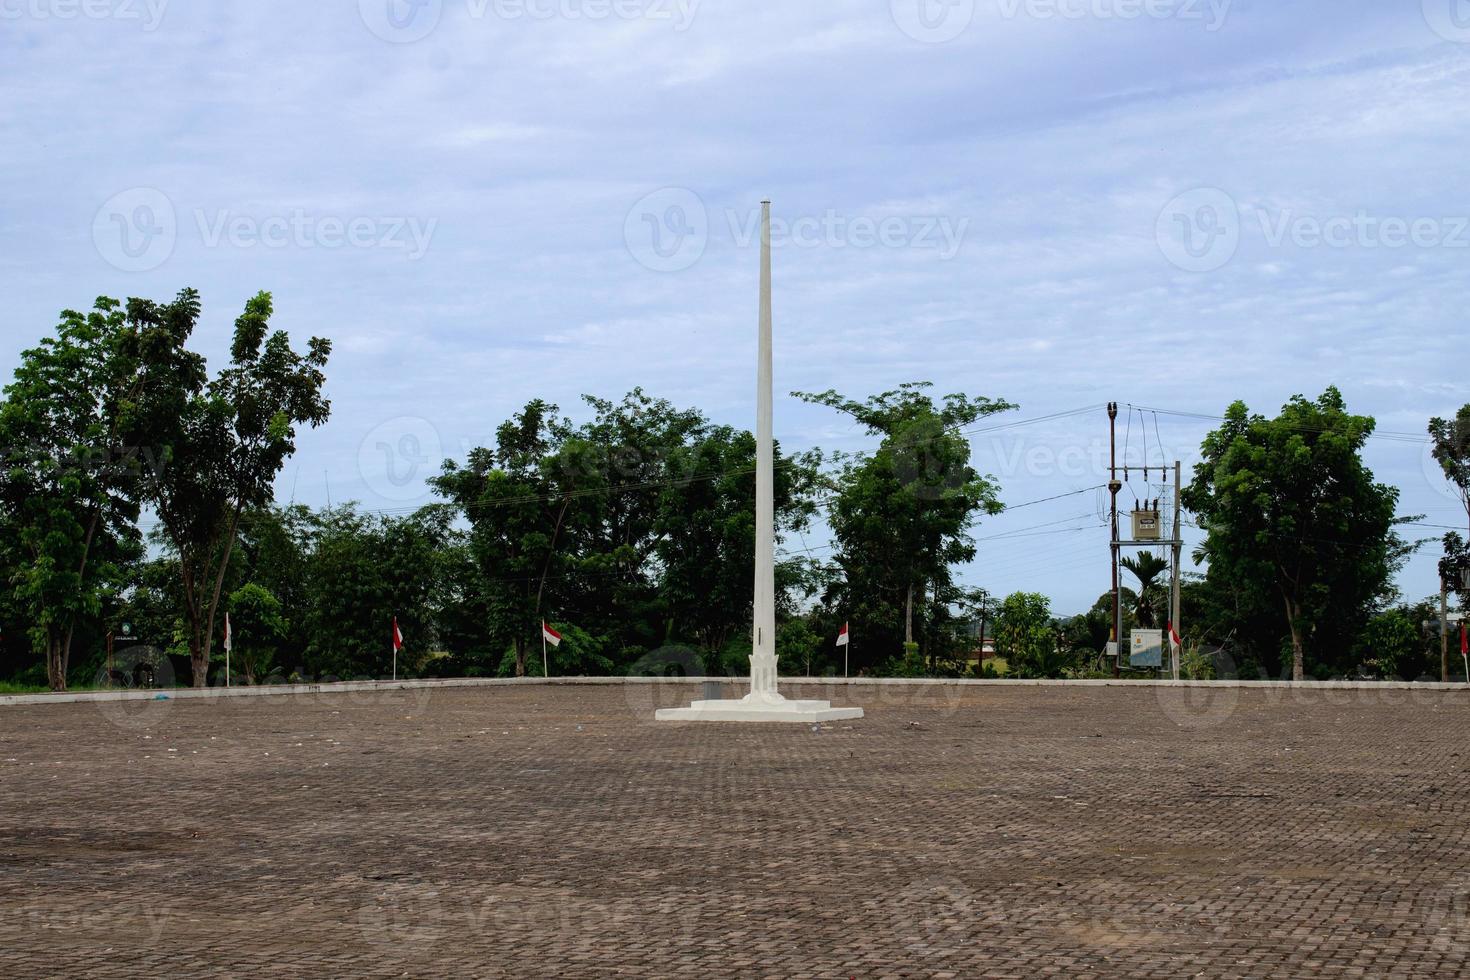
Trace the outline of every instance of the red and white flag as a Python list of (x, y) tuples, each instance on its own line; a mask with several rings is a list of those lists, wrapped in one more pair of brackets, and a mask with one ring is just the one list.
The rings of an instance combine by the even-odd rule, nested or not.
[(839, 633), (835, 646), (841, 647), (849, 645), (849, 624), (845, 622)]
[(392, 622), (393, 648), (395, 653), (399, 652), (403, 649), (404, 643), (404, 637), (397, 622), (395, 615)]
[(543, 637), (545, 641), (553, 647), (558, 647), (562, 641), (562, 635), (543, 620)]
[(1178, 648), (1182, 647), (1182, 641), (1171, 620), (1167, 625), (1167, 630), (1170, 642), (1172, 648)]
[(224, 619), (224, 629), (223, 648), (226, 653), (232, 652), (232, 630), (228, 613), (226, 613)]

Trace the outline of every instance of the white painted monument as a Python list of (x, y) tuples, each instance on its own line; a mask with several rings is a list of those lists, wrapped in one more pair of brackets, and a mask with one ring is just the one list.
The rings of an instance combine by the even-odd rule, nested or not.
[(778, 693), (777, 657), (775, 653), (774, 496), (772, 307), (770, 202), (762, 202), (759, 343), (757, 401), (757, 443), (753, 651), (751, 657), (751, 693), (739, 700), (695, 700), (690, 707), (657, 710), (657, 721), (816, 722), (863, 718), (863, 708), (833, 708), (828, 701), (787, 700)]

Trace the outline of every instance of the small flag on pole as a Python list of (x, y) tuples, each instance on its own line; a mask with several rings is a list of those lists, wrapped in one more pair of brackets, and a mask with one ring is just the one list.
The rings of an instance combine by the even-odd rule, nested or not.
[(1461, 650), (1462, 656), (1470, 655), (1470, 634), (1467, 634), (1467, 626), (1462, 621), (1461, 628)]
[(842, 647), (849, 645), (849, 624), (845, 622), (840, 631), (836, 641), (835, 646)]
[(1176, 649), (1182, 647), (1182, 641), (1171, 620), (1168, 624), (1167, 629), (1171, 647)]
[(232, 629), (228, 612), (224, 618), (224, 631), (223, 648), (228, 655), (232, 650)]
[(404, 638), (395, 615), (392, 622), (393, 644), (393, 649), (395, 654), (401, 651), (404, 645)]
[(553, 647), (559, 647), (562, 640), (562, 635), (555, 630), (547, 623), (543, 621), (543, 639)]

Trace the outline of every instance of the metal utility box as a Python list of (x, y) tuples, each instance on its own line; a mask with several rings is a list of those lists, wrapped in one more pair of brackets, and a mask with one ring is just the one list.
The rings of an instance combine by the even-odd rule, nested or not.
[(1133, 541), (1157, 541), (1161, 539), (1162, 528), (1159, 510), (1133, 510), (1132, 517)]
[(1131, 643), (1130, 666), (1160, 668), (1163, 664), (1163, 630), (1133, 630), (1130, 634)]

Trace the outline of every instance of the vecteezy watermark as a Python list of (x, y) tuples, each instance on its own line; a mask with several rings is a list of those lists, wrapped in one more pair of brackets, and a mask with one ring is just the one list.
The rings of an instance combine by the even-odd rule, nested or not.
[[(759, 209), (746, 210), (728, 209), (712, 214), (698, 194), (689, 189), (670, 187), (651, 192), (633, 205), (624, 221), (624, 243), (633, 258), (648, 269), (662, 273), (687, 270), (701, 259), (713, 238), (719, 236), (741, 249), (752, 248), (759, 242), (761, 213)], [(921, 249), (934, 251), (942, 261), (954, 258), (963, 246), (972, 219), (941, 215), (849, 214), (831, 208), (820, 213), (800, 215), (794, 218), (772, 217), (771, 230), (772, 248), (829, 249)]]
[[(1198, 23), (1208, 32), (1217, 32), (1225, 26), (1235, 0), (993, 0), (994, 12), (1002, 20), (1131, 21), (1146, 19)], [(975, 19), (977, 0), (890, 0), (890, 9), (894, 21), (902, 32), (917, 41), (934, 44), (954, 40), (966, 31)]]
[(1447, 40), (1458, 43), (1470, 44), (1470, 0), (1422, 0), (1423, 13), (1426, 21), (1435, 33)]
[(280, 249), (342, 248), (400, 250), (410, 260), (418, 260), (427, 252), (438, 224), (438, 219), (423, 220), (410, 216), (357, 216), (346, 218), (335, 215), (314, 215), (298, 207), (287, 214), (259, 217), (222, 210), (211, 212), (197, 208), (193, 213), (195, 224), (205, 246), (214, 249), (222, 244), (241, 249), (257, 248)]
[(159, 27), (166, 13), (170, 0), (0, 0), (0, 20), (13, 21), (28, 19), (41, 21), (108, 20), (138, 22), (144, 32), (153, 32)]
[(119, 270), (126, 272), (145, 272), (158, 268), (172, 255), (177, 239), (177, 219), (173, 203), (161, 190), (140, 187), (127, 190), (115, 195), (101, 206), (94, 217), (92, 232), (94, 245), (102, 258)]
[(891, 15), (895, 23), (903, 33), (920, 42), (934, 44), (948, 42), (960, 36), (972, 23), (976, 10), (976, 0), (890, 0)]
[(1470, 874), (1460, 873), (1453, 876), (1438, 891), (1426, 893), (1420, 900), (1424, 913), (1426, 935), (1431, 945), (1436, 951), (1462, 953), (1470, 948)]
[(1022, 17), (1040, 20), (1067, 20), (1130, 21), (1148, 19), (1200, 23), (1207, 32), (1215, 32), (1224, 27), (1235, 0), (995, 0), (1001, 17), (1012, 20)]
[(892, 896), (889, 920), (895, 935), (908, 953), (919, 959), (935, 959), (954, 955), (977, 934), (977, 920), (983, 917), (975, 894), (964, 883), (953, 877), (932, 877), (913, 882)]
[[(379, 249), (403, 252), (410, 261), (422, 258), (429, 249), (439, 221), (411, 216), (387, 216), (316, 214), (297, 208), (285, 213), (261, 216), (226, 210), (193, 209), (192, 216), (193, 231), (205, 248), (270, 249)], [(105, 261), (123, 272), (145, 272), (158, 268), (172, 256), (181, 232), (179, 216), (173, 201), (157, 188), (139, 187), (120, 192), (103, 204), (94, 217), (92, 231), (94, 246)]]
[(709, 214), (701, 198), (690, 189), (670, 187), (652, 192), (635, 203), (626, 216), (624, 230), (625, 243), (631, 255), (646, 268), (659, 272), (677, 272), (690, 268), (702, 257), (709, 241)]
[(380, 424), (368, 433), (360, 444), (358, 455), (359, 473), (370, 490), (382, 498), (393, 501), (411, 501), (425, 494), (424, 480), (438, 472), (445, 458), (440, 434), (432, 423), (421, 417), (399, 417)]
[(1156, 224), (1156, 240), (1164, 256), (1177, 267), (1192, 272), (1211, 272), (1223, 267), (1235, 256), (1240, 240), (1240, 218), (1238, 206), (1232, 197), (1219, 188), (1198, 188), (1179, 195), (1169, 202), (1159, 214)]
[[(684, 32), (690, 28), (702, 0), (451, 0), (457, 6), (462, 4), (466, 17), (474, 22), (492, 19), (506, 22), (563, 20), (570, 21), (641, 21), (669, 23), (676, 32)], [(359, 11), (363, 22), (375, 36), (392, 43), (411, 43), (424, 39), (438, 27), (445, 12), (445, 0), (359, 0)]]
[(1235, 257), (1245, 233), (1257, 231), (1266, 248), (1387, 250), (1418, 249), (1470, 249), (1470, 215), (1404, 216), (1376, 213), (1367, 209), (1331, 215), (1304, 213), (1291, 208), (1273, 209), (1259, 206), (1243, 210), (1232, 196), (1217, 188), (1198, 188), (1175, 197), (1161, 211), (1156, 224), (1156, 240), (1163, 255), (1175, 266), (1190, 272), (1210, 272), (1222, 268)]

